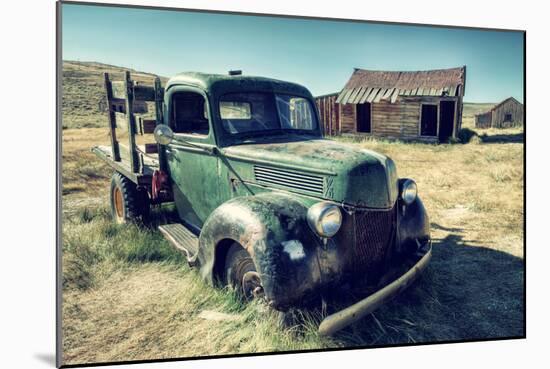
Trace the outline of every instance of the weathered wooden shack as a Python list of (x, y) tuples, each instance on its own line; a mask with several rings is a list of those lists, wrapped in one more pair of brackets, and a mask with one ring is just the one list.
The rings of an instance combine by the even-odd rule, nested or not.
[(330, 136), (335, 135), (340, 133), (340, 105), (335, 103), (339, 93), (334, 93), (315, 97), (318, 109), (320, 114), (320, 118), (324, 126), (324, 130), (325, 134)]
[(338, 94), (325, 95), (317, 97), (317, 105), (327, 134), (358, 134), (409, 140), (433, 142), (447, 142), (450, 137), (456, 137), (461, 126), (462, 116), (462, 105), (465, 86), (466, 66), (457, 68), (423, 71), (373, 71), (356, 68), (345, 86)]
[(475, 115), (475, 124), (476, 128), (506, 128), (522, 126), (524, 122), (524, 106), (513, 97), (509, 97), (493, 107), (490, 111)]

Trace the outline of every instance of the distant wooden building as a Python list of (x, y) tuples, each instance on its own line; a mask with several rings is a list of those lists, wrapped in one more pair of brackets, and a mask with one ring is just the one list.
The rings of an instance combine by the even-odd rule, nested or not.
[(455, 137), (461, 126), (462, 114), (462, 106), (465, 84), (466, 66), (457, 68), (423, 71), (371, 71), (356, 68), (343, 89), (339, 93), (316, 97), (317, 103), (326, 134), (330, 135), (343, 134), (360, 134), (408, 140), (416, 140), (432, 142), (447, 142), (450, 137)]
[(524, 106), (513, 97), (509, 97), (495, 106), (489, 111), (475, 115), (475, 124), (476, 128), (509, 128), (511, 127), (522, 126), (524, 122)]

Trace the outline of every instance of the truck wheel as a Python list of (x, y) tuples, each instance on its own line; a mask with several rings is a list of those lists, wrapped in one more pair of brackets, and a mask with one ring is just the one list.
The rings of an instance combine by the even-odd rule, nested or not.
[(238, 294), (246, 300), (250, 300), (263, 295), (263, 288), (262, 288), (260, 276), (249, 253), (238, 243), (233, 243), (228, 250), (225, 265), (225, 283), (235, 289)]
[(150, 205), (147, 191), (137, 188), (135, 184), (119, 173), (115, 172), (112, 177), (110, 194), (111, 210), (114, 220), (119, 224), (136, 221), (141, 217), (143, 221), (149, 214)]

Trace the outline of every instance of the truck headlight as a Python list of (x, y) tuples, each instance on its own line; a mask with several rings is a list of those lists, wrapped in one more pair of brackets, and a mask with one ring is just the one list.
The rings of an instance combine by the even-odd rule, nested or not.
[(412, 204), (415, 200), (417, 196), (417, 186), (415, 182), (411, 179), (404, 179), (400, 181), (400, 196), (403, 202), (407, 205), (408, 205)]
[(320, 202), (310, 207), (307, 213), (307, 221), (311, 228), (320, 236), (329, 238), (335, 235), (338, 231), (342, 223), (342, 214), (338, 206), (332, 203), (326, 202)]

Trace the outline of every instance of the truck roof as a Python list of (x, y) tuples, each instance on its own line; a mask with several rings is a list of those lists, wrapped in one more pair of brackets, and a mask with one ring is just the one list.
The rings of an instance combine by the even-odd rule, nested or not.
[(166, 84), (166, 91), (175, 85), (187, 85), (199, 88), (209, 92), (218, 91), (216, 92), (243, 91), (252, 91), (259, 90), (292, 93), (305, 96), (312, 96), (307, 88), (298, 84), (270, 78), (254, 76), (211, 74), (196, 72), (184, 72), (171, 77)]

